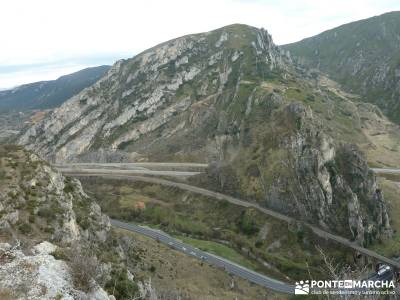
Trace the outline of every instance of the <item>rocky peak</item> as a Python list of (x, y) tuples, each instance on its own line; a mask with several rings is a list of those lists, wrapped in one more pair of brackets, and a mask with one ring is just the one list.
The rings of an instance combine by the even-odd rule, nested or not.
[(211, 97), (226, 92), (228, 85), (236, 85), (238, 80), (251, 81), (266, 76), (272, 70), (278, 72), (288, 67), (289, 58), (278, 47), (273, 44), (271, 36), (265, 30), (238, 24), (234, 24), (211, 32), (181, 37), (159, 45), (147, 50), (131, 59), (118, 61), (100, 81), (71, 99), (38, 124), (30, 128), (19, 139), (20, 143), (34, 149), (42, 155), (57, 161), (69, 160), (83, 153), (103, 148), (119, 149), (129, 142), (136, 140), (148, 132), (156, 130), (169, 121), (173, 115), (187, 110), (202, 98)]

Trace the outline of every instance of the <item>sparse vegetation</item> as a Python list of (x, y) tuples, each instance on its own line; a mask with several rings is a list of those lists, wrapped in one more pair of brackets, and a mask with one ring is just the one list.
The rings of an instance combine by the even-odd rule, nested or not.
[(106, 283), (105, 288), (110, 295), (114, 295), (118, 299), (133, 299), (137, 295), (138, 289), (137, 285), (133, 281), (128, 279), (127, 274), (127, 268), (114, 268), (111, 272), (111, 279)]
[[(307, 270), (307, 264), (316, 272), (319, 261), (311, 254), (316, 250), (308, 245), (315, 243), (314, 236), (305, 231), (301, 232), (290, 229), (288, 225), (269, 218), (255, 210), (238, 207), (226, 202), (186, 193), (176, 189), (143, 183), (120, 180), (105, 180), (98, 178), (81, 178), (84, 188), (98, 198), (103, 210), (113, 218), (129, 221), (140, 222), (157, 226), (167, 232), (178, 235), (184, 239), (188, 239), (202, 246), (215, 247), (214, 251), (219, 251), (220, 256), (231, 255), (235, 252), (245, 260), (251, 262), (258, 270), (274, 276), (280, 278), (283, 273), (294, 278), (301, 278)], [(273, 265), (277, 270), (269, 270), (262, 267), (253, 257), (258, 257)], [(351, 256), (346, 256), (346, 250), (335, 249), (335, 254), (343, 260), (352, 259)], [(214, 241), (224, 243), (223, 249), (217, 247)], [(145, 203), (139, 207), (137, 203)], [(127, 205), (130, 198), (131, 205)]]
[(90, 253), (88, 249), (82, 249), (81, 246), (75, 245), (66, 254), (68, 264), (70, 268), (72, 277), (74, 282), (74, 286), (81, 290), (85, 292), (89, 292), (93, 287), (94, 282), (100, 275), (100, 271), (98, 262), (96, 256)]

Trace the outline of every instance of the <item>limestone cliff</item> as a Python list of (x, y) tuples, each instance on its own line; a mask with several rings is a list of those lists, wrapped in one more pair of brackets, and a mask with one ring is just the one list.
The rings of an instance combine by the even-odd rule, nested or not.
[[(108, 217), (102, 214), (99, 206), (83, 192), (79, 181), (66, 179), (35, 155), (17, 146), (0, 146), (0, 299), (90, 299), (107, 300), (116, 298), (109, 296), (111, 282), (115, 280), (113, 274), (116, 268), (123, 274), (128, 271), (119, 265), (123, 259), (119, 256), (111, 256), (118, 248), (118, 242), (111, 231)], [(130, 281), (124, 288), (131, 293), (138, 291), (135, 281)], [(117, 297), (122, 300), (128, 297)], [(109, 243), (114, 240), (114, 245)]]

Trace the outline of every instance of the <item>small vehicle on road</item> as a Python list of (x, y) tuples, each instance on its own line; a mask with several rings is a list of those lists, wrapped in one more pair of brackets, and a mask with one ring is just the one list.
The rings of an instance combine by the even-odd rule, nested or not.
[(378, 276), (381, 276), (386, 273), (390, 271), (391, 270), (390, 266), (386, 265), (382, 265), (378, 268), (380, 269), (377, 271)]

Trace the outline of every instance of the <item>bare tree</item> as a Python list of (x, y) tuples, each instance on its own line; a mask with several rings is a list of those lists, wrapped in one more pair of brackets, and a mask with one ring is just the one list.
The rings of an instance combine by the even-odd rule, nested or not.
[(85, 292), (89, 291), (94, 287), (96, 280), (100, 273), (99, 264), (95, 255), (91, 255), (88, 250), (85, 250), (78, 246), (73, 246), (67, 253), (68, 263), (74, 283), (74, 286), (81, 290)]
[[(364, 265), (363, 267), (357, 266), (351, 266), (347, 264), (343, 264), (338, 262), (332, 257), (328, 256), (319, 246), (315, 246), (320, 255), (323, 261), (323, 263), (321, 267), (323, 271), (328, 275), (329, 279), (334, 280), (362, 280), (368, 272), (368, 266)], [(334, 300), (338, 299), (342, 300), (353, 299), (373, 300), (380, 299), (380, 295), (345, 295), (347, 294), (339, 295), (331, 295), (322, 295), (323, 299), (329, 299)]]

